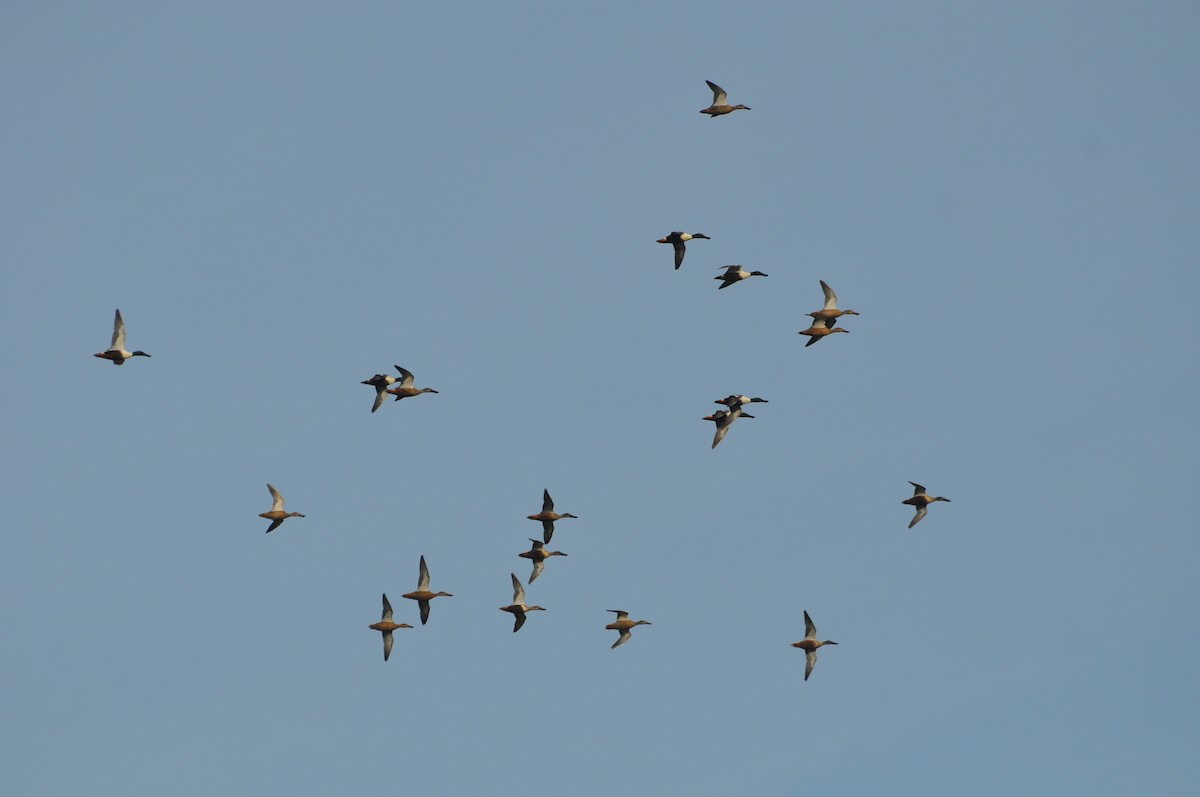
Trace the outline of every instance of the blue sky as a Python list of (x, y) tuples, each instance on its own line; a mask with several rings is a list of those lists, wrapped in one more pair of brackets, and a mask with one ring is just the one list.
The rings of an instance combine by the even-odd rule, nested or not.
[[(17, 794), (351, 794), (379, 788), (436, 794), (795, 794), (799, 787), (842, 795), (1179, 794), (1192, 784), (1200, 705), (1194, 682), (1197, 537), (1189, 496), (1196, 477), (1197, 109), (1196, 6), (1184, 3), (690, 4), (523, 5), (6, 3), (0, 53), (4, 332), (16, 344), (1, 397), (5, 523), (0, 552), (5, 783)], [(514, 636), (505, 606), (545, 487), (575, 519), (561, 524), (529, 601), (548, 607)], [(420, 626), (409, 600), (423, 553), (440, 591), (428, 626), (400, 632), (386, 665), (372, 624), (386, 590), (401, 621)], [(372, 390), (357, 383), (397, 362), (439, 392), (370, 411)], [(821, 302), (820, 278), (836, 288), (853, 330), (806, 349), (798, 332)], [(712, 401), (735, 391), (769, 398), (710, 451)], [(129, 346), (152, 354), (117, 369), (90, 356), (106, 347), (116, 306), (128, 322)], [(673, 229), (707, 233), (677, 272), (657, 239)], [(268, 481), (305, 515), (264, 536)], [(950, 498), (909, 531), (908, 479)], [(804, 683), (803, 610), (833, 646)], [(610, 607), (654, 622), (613, 652)], [(754, 110), (709, 120), (707, 78)], [(714, 275), (733, 262), (770, 274), (717, 293)]]

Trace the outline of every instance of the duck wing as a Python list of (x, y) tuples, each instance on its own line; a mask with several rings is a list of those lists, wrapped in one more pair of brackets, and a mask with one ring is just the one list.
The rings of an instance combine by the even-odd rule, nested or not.
[(725, 105), (727, 104), (727, 95), (726, 91), (716, 84), (710, 81), (706, 80), (707, 85), (713, 92), (714, 96), (712, 105), (716, 106)]

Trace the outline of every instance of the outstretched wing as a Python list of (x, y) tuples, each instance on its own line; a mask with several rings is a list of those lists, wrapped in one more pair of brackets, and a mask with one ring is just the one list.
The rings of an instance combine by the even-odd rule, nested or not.
[(430, 575), (423, 554), (420, 558), (419, 575), (419, 579), (417, 591), (426, 591), (429, 589), (430, 579)]
[(823, 308), (825, 310), (832, 310), (836, 309), (837, 296), (827, 283), (820, 279), (820, 284), (824, 293), (825, 301)]
[(113, 334), (109, 351), (117, 351), (124, 350), (126, 335), (126, 330), (124, 321), (118, 308), (115, 313)]
[(267, 485), (273, 501), (272, 507), (272, 511), (282, 511), (284, 506), (284, 500), (281, 494), (273, 486), (268, 483)]
[(382, 595), (382, 615), (381, 620), (391, 620), (393, 616), (393, 609), (385, 593)]
[(713, 82), (706, 80), (706, 83), (713, 92), (714, 96), (712, 105), (727, 105), (727, 93), (723, 89)]

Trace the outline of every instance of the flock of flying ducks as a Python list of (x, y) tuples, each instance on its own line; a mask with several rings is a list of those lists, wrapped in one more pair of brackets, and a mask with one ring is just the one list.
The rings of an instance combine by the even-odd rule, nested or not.
[[(532, 547), (517, 556), (531, 560), (533, 567), (528, 583), (532, 584), (542, 573), (548, 558), (568, 554), (545, 549), (553, 537), (555, 521), (577, 517), (569, 513), (556, 513), (549, 491), (544, 490), (542, 511), (527, 517), (543, 525), (543, 540), (530, 539)], [(379, 373), (361, 383), (374, 387), (376, 392), (371, 412), (376, 412), (390, 394), (396, 401), (438, 391), (429, 387), (415, 388), (413, 374), (400, 366), (394, 365), (400, 377)], [(840, 318), (859, 313), (837, 308), (837, 295), (828, 284), (820, 280), (825, 300), (822, 309), (807, 314), (813, 319), (810, 327), (798, 333), (809, 337), (807, 347), (836, 332), (849, 332), (845, 328), (835, 326)], [(766, 398), (731, 395), (713, 402), (727, 407), (702, 418), (715, 423), (716, 429), (711, 448), (715, 449), (738, 418), (754, 418), (742, 410), (745, 404), (767, 403)], [(94, 355), (119, 366), (132, 357), (151, 357), (145, 351), (126, 349), (126, 328), (121, 312), (116, 309), (110, 348)], [(431, 592), (429, 571), (423, 554), (420, 558), (417, 590), (401, 596), (417, 602), (422, 626), (428, 622), (431, 601), (437, 597), (453, 597), (449, 592)], [(525, 586), (512, 572), (513, 602), (499, 609), (514, 616), (514, 633), (521, 629), (529, 612), (545, 610), (540, 606), (526, 604)], [(808, 613), (804, 610), (805, 638), (791, 645), (806, 652), (805, 681), (810, 677), (816, 661), (818, 647), (838, 644), (832, 640), (817, 641), (815, 626)], [(368, 626), (382, 634), (384, 661), (389, 658), (393, 645), (393, 630), (413, 627), (393, 620), (393, 608), (384, 592), (381, 620)], [(931, 503), (951, 500), (941, 496), (930, 496), (924, 486), (911, 482), (914, 494), (901, 503), (915, 507), (915, 514), (908, 525), (910, 529), (925, 517)], [(283, 497), (275, 487), (267, 484), (273, 507), (258, 516), (272, 521), (266, 532), (274, 531), (288, 518), (306, 515), (285, 511)], [(681, 268), (686, 252), (686, 242), (699, 239), (712, 240), (705, 234), (673, 231), (656, 242), (673, 245), (675, 270)], [(729, 105), (726, 92), (712, 81), (705, 81), (713, 93), (713, 104), (699, 111), (713, 118), (749, 108), (744, 105)], [(645, 620), (631, 620), (625, 610), (607, 610), (616, 614), (616, 619), (604, 627), (619, 633), (614, 649), (629, 640), (633, 627), (652, 624)], [(741, 265), (728, 265), (716, 279), (722, 281), (719, 290), (755, 276), (768, 277), (761, 271), (746, 271)]]

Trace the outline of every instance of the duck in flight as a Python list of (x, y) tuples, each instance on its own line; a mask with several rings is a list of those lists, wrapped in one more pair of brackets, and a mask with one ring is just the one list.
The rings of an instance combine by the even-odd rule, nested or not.
[(123, 365), (124, 361), (137, 356), (150, 357), (150, 355), (142, 351), (129, 351), (125, 349), (126, 329), (120, 310), (118, 308), (115, 314), (113, 332), (109, 349), (94, 355), (95, 357), (105, 359), (118, 366)]
[(709, 236), (699, 233), (690, 233), (674, 231), (666, 236), (657, 240), (657, 243), (664, 244), (672, 244), (674, 249), (674, 259), (675, 269), (678, 270), (682, 264), (686, 251), (686, 242), (695, 239), (703, 239), (710, 240)]
[(402, 597), (417, 601), (422, 625), (426, 624), (430, 613), (430, 602), (433, 598), (443, 596), (452, 598), (452, 594), (444, 592), (430, 592), (430, 575), (423, 554), (420, 558), (419, 571), (419, 581), (417, 590), (403, 595)]
[[(387, 374), (376, 374), (369, 379), (361, 381), (361, 384), (373, 386), (376, 391), (376, 397), (371, 412), (375, 413), (384, 402), (387, 394), (387, 389), (392, 385), (400, 382), (402, 377), (397, 377)], [(395, 365), (396, 370), (402, 374), (406, 373), (400, 366)]]
[(286, 519), (290, 517), (305, 517), (305, 515), (298, 513), (289, 513), (284, 510), (284, 500), (281, 494), (272, 485), (267, 484), (268, 489), (272, 497), (273, 502), (271, 510), (260, 514), (259, 517), (273, 521), (266, 531), (267, 534), (276, 529)]
[(753, 397), (738, 395), (731, 395), (722, 399), (716, 400), (714, 403), (722, 404), (730, 408), (751, 403), (768, 403), (768, 400), (758, 397)]
[(525, 622), (526, 614), (532, 611), (545, 609), (539, 606), (526, 606), (525, 601), (525, 592), (521, 583), (515, 574), (510, 574), (514, 590), (513, 601), (510, 605), (500, 608), (500, 610), (513, 614), (515, 618), (513, 632), (518, 632)]
[(807, 681), (812, 672), (817, 660), (817, 649), (822, 646), (839, 644), (833, 641), (817, 641), (816, 636), (816, 629), (806, 610), (804, 616), (806, 632), (805, 639), (791, 644), (795, 647), (800, 648), (806, 651), (806, 666), (804, 680)]
[(742, 406), (739, 402), (728, 410), (719, 410), (709, 416), (705, 416), (703, 420), (713, 421), (716, 425), (716, 430), (712, 444), (710, 448), (715, 449), (724, 438), (733, 422), (740, 417), (752, 419), (756, 417), (742, 412)]
[(414, 374), (399, 366), (395, 366), (402, 378), (398, 387), (387, 389), (386, 392), (394, 396), (396, 401), (409, 397), (417, 396), (423, 393), (438, 393), (439, 391), (427, 387), (418, 389), (413, 386), (414, 380)]
[(734, 106), (728, 105), (727, 95), (726, 91), (714, 83), (706, 80), (706, 83), (713, 92), (713, 102), (709, 107), (700, 111), (702, 113), (707, 114), (712, 118), (731, 113), (736, 110), (752, 110), (749, 107), (741, 104)]
[(633, 621), (629, 619), (628, 612), (620, 610), (606, 610), (617, 615), (615, 621), (606, 625), (606, 630), (615, 630), (619, 631), (619, 638), (609, 649), (614, 649), (623, 644), (631, 638), (631, 629), (639, 625), (648, 625), (653, 624), (648, 621), (643, 620)]
[(714, 279), (723, 280), (718, 289), (723, 289), (753, 276), (761, 276), (765, 277), (770, 276), (765, 273), (760, 271), (746, 271), (739, 265), (724, 266), (725, 274), (714, 277)]
[(392, 631), (401, 628), (413, 628), (409, 624), (392, 622), (393, 610), (385, 592), (382, 598), (383, 608), (381, 621), (367, 626), (372, 630), (382, 632), (384, 660), (388, 661), (393, 645)]
[(533, 563), (533, 567), (531, 576), (529, 580), (529, 585), (538, 578), (544, 569), (544, 563), (547, 558), (554, 556), (567, 556), (567, 554), (559, 551), (550, 551), (546, 550), (543, 542), (535, 539), (529, 538), (532, 545), (530, 550), (518, 554), (519, 557), (530, 559)]
[(850, 310), (839, 310), (837, 307), (837, 295), (825, 281), (819, 280), (825, 299), (823, 309), (807, 314), (816, 320), (825, 320), (836, 319), (846, 315), (860, 315), (856, 311)]
[(939, 496), (929, 496), (925, 487), (911, 481), (909, 482), (914, 488), (914, 495), (911, 497), (901, 502), (906, 505), (910, 505), (916, 507), (916, 512), (913, 518), (908, 525), (910, 529), (923, 519), (927, 513), (927, 506), (932, 503), (939, 501), (950, 502), (950, 499)]
[(543, 504), (542, 511), (538, 514), (527, 516), (529, 519), (542, 522), (544, 534), (543, 541), (546, 545), (550, 542), (554, 532), (554, 521), (568, 518), (577, 519), (573, 514), (567, 513), (559, 514), (554, 511), (554, 503), (547, 490), (544, 490)]

